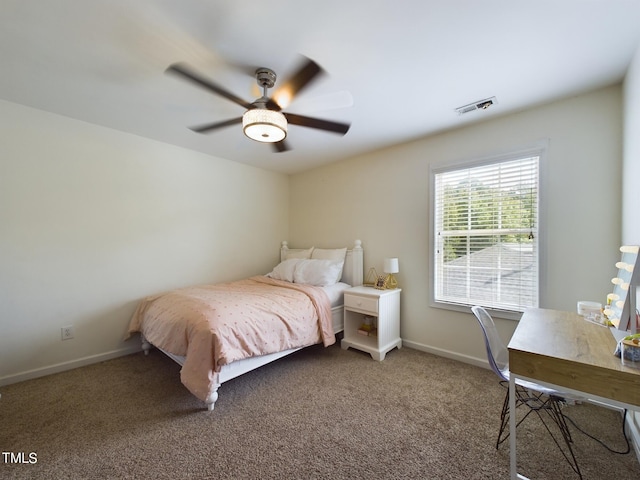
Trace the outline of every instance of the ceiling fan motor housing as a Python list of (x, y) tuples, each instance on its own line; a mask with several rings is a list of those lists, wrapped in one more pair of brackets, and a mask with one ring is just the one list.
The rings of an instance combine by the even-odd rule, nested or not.
[(277, 78), (275, 73), (273, 70), (266, 68), (258, 68), (255, 73), (258, 85), (265, 88), (272, 88), (275, 84), (276, 78)]

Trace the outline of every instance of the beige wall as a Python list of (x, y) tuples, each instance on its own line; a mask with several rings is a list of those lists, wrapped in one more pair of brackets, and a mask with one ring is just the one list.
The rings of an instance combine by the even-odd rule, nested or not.
[[(279, 258), (279, 243), (288, 236), (289, 177), (2, 101), (0, 104), (0, 384), (7, 383), (94, 361), (139, 349), (138, 340), (123, 342), (130, 316), (139, 298), (178, 286), (240, 278), (268, 271)], [(60, 326), (75, 326), (75, 339), (61, 342)]]
[[(433, 136), (293, 176), (291, 182), (291, 244), (307, 245), (314, 243), (342, 245), (356, 238), (362, 239), (365, 250), (365, 268), (376, 267), (380, 273), (384, 257), (397, 256), (400, 260), (399, 281), (403, 289), (401, 335), (407, 345), (475, 363), (487, 363), (478, 325), (472, 315), (429, 307), (429, 200), (428, 182), (430, 165), (483, 157), (525, 147), (540, 141), (548, 142), (541, 189), (543, 197), (541, 240), (546, 247), (543, 261), (542, 306), (573, 310), (578, 300), (603, 300), (608, 290), (620, 240), (620, 198), (619, 183), (621, 164), (621, 87), (615, 86)], [(513, 320), (497, 320), (501, 333), (507, 341), (516, 325)]]

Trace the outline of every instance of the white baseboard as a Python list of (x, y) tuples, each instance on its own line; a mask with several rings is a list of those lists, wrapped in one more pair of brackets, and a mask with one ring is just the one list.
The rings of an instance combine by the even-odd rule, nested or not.
[(470, 364), (487, 369), (491, 369), (486, 358), (480, 359), (466, 355), (460, 354), (460, 353), (429, 346), (415, 342), (409, 341), (403, 339), (402, 344), (404, 346), (435, 355), (460, 361), (464, 363)]
[(141, 349), (141, 345), (133, 345), (126, 348), (111, 351), (56, 364), (11, 375), (0, 377), (0, 386), (4, 386), (61, 372), (77, 368), (123, 356), (139, 352)]

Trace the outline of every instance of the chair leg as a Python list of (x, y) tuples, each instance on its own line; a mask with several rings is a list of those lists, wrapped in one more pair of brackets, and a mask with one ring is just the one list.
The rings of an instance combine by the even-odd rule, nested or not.
[(564, 400), (560, 398), (552, 397), (551, 402), (553, 412), (553, 416), (563, 436), (568, 442), (572, 443), (572, 439), (569, 428), (566, 422), (565, 416), (563, 414), (561, 410)]
[(506, 440), (509, 436), (509, 432), (507, 429), (507, 436), (501, 438), (505, 430), (508, 426), (509, 422), (509, 392), (508, 389), (504, 399), (501, 414), (501, 419), (500, 417), (501, 422), (499, 431), (496, 443), (496, 449), (498, 449), (500, 444)]
[[(563, 399), (555, 397), (542, 398), (542, 395), (534, 394), (516, 385), (516, 408), (522, 405), (527, 405), (529, 408), (526, 414), (516, 423), (516, 428), (528, 417), (531, 412), (535, 412), (540, 419), (543, 425), (575, 473), (582, 479), (582, 475), (572, 447), (572, 438), (564, 416), (561, 410), (561, 406)], [(502, 409), (500, 428), (496, 444), (496, 449), (498, 449), (500, 444), (509, 438), (509, 393), (507, 389)], [(541, 411), (546, 412), (554, 423), (558, 426), (564, 442), (569, 453), (567, 454), (560, 444), (542, 416)], [(506, 430), (506, 435), (503, 436)]]
[[(566, 460), (577, 475), (582, 479), (582, 475), (572, 447), (572, 438), (564, 416), (561, 410), (562, 399), (555, 397), (550, 397), (542, 406), (535, 411), (549, 434), (563, 455)], [(568, 453), (562, 447), (540, 413), (540, 410), (545, 411), (554, 423), (558, 426)]]
[[(498, 449), (500, 444), (509, 438), (509, 392), (507, 388), (501, 413), (501, 423), (496, 444), (496, 449)], [(516, 385), (516, 409), (523, 404), (527, 404), (531, 399), (527, 392), (521, 389), (522, 388)], [(528, 416), (532, 410), (531, 409), (516, 423), (516, 429)], [(504, 385), (505, 381), (500, 383)], [(502, 436), (506, 431), (506, 435)]]

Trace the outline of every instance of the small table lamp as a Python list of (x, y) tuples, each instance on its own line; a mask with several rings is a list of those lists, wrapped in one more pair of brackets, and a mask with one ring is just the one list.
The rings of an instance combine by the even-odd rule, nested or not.
[(398, 258), (384, 258), (384, 266), (383, 270), (387, 275), (386, 281), (386, 285), (388, 289), (394, 289), (398, 287), (398, 283), (393, 274), (398, 273), (399, 271), (399, 265)]

